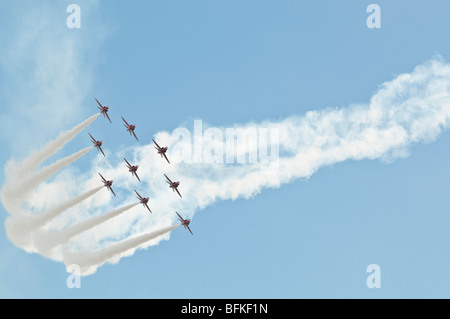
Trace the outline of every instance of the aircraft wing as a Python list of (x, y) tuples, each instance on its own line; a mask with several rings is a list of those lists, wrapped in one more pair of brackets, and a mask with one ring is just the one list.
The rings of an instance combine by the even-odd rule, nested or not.
[(131, 165), (126, 159), (125, 157), (124, 159), (127, 164), (128, 168), (132, 167), (131, 166)]
[(107, 118), (108, 119), (111, 124), (112, 122), (108, 114), (107, 113), (106, 111), (105, 113), (103, 113)]
[(134, 171), (133, 173), (139, 181), (140, 183), (141, 181), (138, 175), (137, 176), (137, 172)]
[(192, 235), (193, 235), (193, 234), (189, 226), (187, 224), (186, 226), (188, 230), (189, 230)]
[(140, 194), (135, 190), (135, 191), (137, 195), (139, 200), (140, 199), (141, 201), (142, 198)]
[(106, 179), (99, 173), (98, 173), (100, 176), (103, 182), (106, 182)]
[(129, 126), (129, 125), (126, 120), (122, 117), (121, 117), (127, 126)]
[(116, 195), (113, 190), (112, 187), (109, 187), (109, 188), (113, 194), (115, 197)]
[(159, 150), (161, 148), (156, 142), (154, 139), (152, 139), (155, 144), (158, 148)]
[(134, 130), (132, 131), (131, 131), (133, 135), (136, 139), (138, 141), (139, 141), (135, 133), (134, 134)]
[(103, 107), (99, 101), (95, 98), (96, 102), (98, 103), (99, 107), (103, 108)]
[(162, 154), (169, 164), (170, 164), (170, 163), (165, 153)]
[(151, 214), (152, 212), (148, 205), (146, 204), (144, 204), (146, 208), (150, 211)]
[(175, 189), (176, 191), (180, 197), (181, 199), (182, 197), (180, 193), (176, 187)]
[(172, 183), (172, 181), (168, 178), (166, 174), (164, 174), (164, 175), (169, 182)]
[(100, 145), (98, 148), (105, 157), (106, 157), (106, 156), (103, 151)]
[(88, 133), (91, 138), (93, 143), (97, 142), (96, 141), (90, 133)]

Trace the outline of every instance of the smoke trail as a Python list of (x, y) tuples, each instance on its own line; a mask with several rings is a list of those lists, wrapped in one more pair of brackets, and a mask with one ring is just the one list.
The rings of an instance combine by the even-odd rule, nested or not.
[(2, 190), (2, 201), (8, 212), (12, 215), (18, 215), (23, 214), (20, 203), (29, 193), (31, 191), (48, 178), (56, 174), (63, 168), (67, 166), (86, 154), (94, 147), (90, 146), (86, 148), (62, 159), (54, 163), (43, 168), (39, 171), (30, 173), (24, 177), (15, 176), (13, 181), (8, 181)]
[(58, 172), (65, 167), (71, 164), (86, 154), (93, 149), (93, 146), (89, 146), (71, 155), (59, 160), (54, 163), (47, 166), (43, 168), (37, 172), (32, 173), (25, 178), (22, 179), (10, 189), (14, 192), (20, 192), (21, 195), (26, 194), (30, 191), (34, 189), (41, 183)]
[[(127, 150), (135, 156), (131, 160), (146, 168), (140, 174), (142, 181), (140, 188), (147, 194), (151, 194), (153, 215), (149, 218), (141, 216), (130, 218), (128, 213), (116, 217), (114, 227), (99, 225), (91, 231), (72, 238), (70, 244), (84, 249), (76, 253), (70, 253), (67, 248), (53, 258), (65, 261), (66, 265), (73, 263), (81, 264), (87, 273), (92, 273), (97, 267), (113, 257), (116, 262), (124, 256), (133, 254), (136, 248), (144, 248), (163, 239), (167, 236), (142, 237), (153, 229), (160, 229), (175, 221), (175, 209), (188, 219), (198, 211), (220, 200), (247, 198), (259, 193), (266, 188), (275, 188), (299, 178), (308, 178), (320, 168), (347, 160), (378, 159), (390, 160), (407, 156), (409, 147), (414, 143), (431, 142), (450, 126), (450, 65), (437, 58), (415, 68), (413, 72), (400, 75), (388, 82), (382, 84), (368, 103), (339, 108), (308, 112), (302, 116), (292, 116), (279, 121), (266, 121), (258, 124), (252, 123), (232, 126), (233, 130), (247, 133), (258, 129), (277, 130), (279, 138), (271, 148), (279, 150), (276, 169), (265, 174), (264, 169), (267, 163), (262, 161), (235, 163), (209, 161), (208, 151), (229, 158), (228, 150), (233, 149), (233, 158), (247, 158), (260, 153), (259, 145), (240, 143), (229, 149), (225, 139), (227, 128), (216, 128), (213, 133), (200, 130), (201, 137), (185, 128), (177, 128), (172, 133), (160, 132), (155, 135), (157, 141), (169, 147), (171, 165), (160, 158), (151, 144), (132, 147)], [(122, 166), (112, 167), (106, 163), (94, 163), (92, 170), (85, 173), (86, 180), (100, 169), (121, 182), (121, 187), (132, 189), (134, 180), (129, 178), (129, 174)], [(162, 172), (182, 182), (179, 189), (183, 196), (182, 200), (167, 188)], [(105, 247), (106, 238), (124, 238), (120, 243)], [(112, 154), (121, 163), (123, 154)], [(37, 191), (42, 198), (53, 195)], [(69, 188), (61, 187), (62, 192)]]
[(67, 200), (55, 206), (36, 216), (35, 217), (32, 223), (34, 229), (35, 228), (40, 227), (44, 225), (48, 222), (53, 219), (66, 210), (80, 203), (86, 199), (92, 196), (104, 187), (103, 185), (90, 190), (89, 190), (82, 194), (73, 198)]
[(137, 248), (142, 244), (147, 243), (156, 238), (172, 231), (180, 226), (180, 224), (167, 227), (161, 229), (119, 242), (97, 251), (72, 253), (66, 249), (63, 252), (65, 266), (73, 264), (78, 265), (81, 269), (81, 274), (85, 276), (94, 273), (98, 267), (109, 261), (115, 264), (122, 257), (128, 255), (132, 255)]
[(75, 137), (85, 128), (91, 124), (101, 113), (96, 113), (81, 123), (77, 125), (70, 130), (62, 133), (54, 140), (48, 143), (42, 148), (38, 151), (27, 158), (22, 163), (18, 165), (17, 170), (15, 175), (23, 175), (32, 171), (38, 168), (44, 161), (58, 152), (61, 148)]
[(77, 160), (91, 150), (93, 146), (88, 147), (47, 166), (36, 172), (31, 172), (39, 167), (42, 162), (53, 155), (91, 123), (100, 115), (97, 113), (76, 126), (70, 130), (59, 135), (57, 139), (46, 144), (42, 149), (31, 155), (20, 164), (14, 168), (12, 162), (7, 163), (5, 170), (7, 177), (6, 181), (1, 191), (1, 199), (5, 208), (10, 214), (17, 218), (7, 218), (5, 225), (7, 236), (15, 245), (21, 247), (30, 252), (35, 250), (31, 240), (31, 231), (41, 226), (65, 210), (77, 204), (96, 193), (102, 186), (62, 203), (52, 208), (38, 216), (30, 216), (22, 211), (21, 203), (29, 192), (35, 188), (43, 181), (57, 173), (63, 168)]
[[(59, 135), (57, 139), (48, 143), (40, 150), (32, 154), (21, 163), (17, 164), (11, 160), (6, 164), (5, 169), (6, 181), (1, 190), (1, 200), (6, 210), (12, 215), (23, 214), (20, 202), (23, 198), (22, 193), (25, 191), (20, 188), (25, 187), (30, 190), (37, 186), (36, 183), (49, 177), (50, 171), (55, 173), (89, 151), (92, 147), (83, 150), (65, 159), (63, 159), (43, 169), (39, 172), (33, 175), (32, 171), (38, 168), (45, 160), (53, 155), (91, 123), (101, 114), (97, 113), (76, 126), (70, 130)], [(29, 183), (31, 185), (23, 185)]]
[[(171, 162), (178, 164), (169, 165), (160, 159), (151, 144), (130, 148), (134, 156), (131, 160), (147, 168), (141, 173), (142, 187), (152, 195), (153, 204), (152, 210), (160, 213), (149, 220), (142, 218), (135, 220), (122, 219), (120, 227), (114, 228), (114, 235), (124, 238), (148, 231), (156, 226), (162, 227), (175, 209), (190, 218), (198, 211), (221, 200), (253, 197), (266, 188), (278, 188), (299, 178), (308, 178), (322, 167), (348, 160), (379, 159), (390, 160), (407, 156), (409, 147), (414, 143), (433, 141), (450, 126), (450, 65), (436, 58), (415, 68), (413, 72), (400, 75), (388, 82), (383, 83), (367, 104), (352, 105), (346, 108), (338, 108), (307, 112), (304, 116), (292, 116), (279, 121), (235, 125), (232, 129), (246, 133), (257, 129), (278, 130), (279, 138), (275, 146), (279, 151), (276, 169), (268, 173), (264, 172), (265, 163), (258, 161), (251, 163), (220, 163), (205, 160), (205, 153), (211, 150), (228, 158), (226, 137), (227, 128), (215, 128), (216, 134), (212, 137), (200, 130), (201, 138), (196, 138), (195, 127), (193, 135), (187, 128), (178, 128), (171, 133), (161, 132), (156, 134), (156, 140), (169, 148)], [(104, 228), (104, 233), (88, 234), (76, 239), (82, 247), (94, 242), (92, 249), (102, 249), (102, 239), (112, 235)], [(161, 172), (181, 182), (179, 190), (184, 195), (182, 200), (167, 189)], [(246, 157), (259, 151), (257, 144), (247, 146), (243, 142), (234, 148), (236, 158), (242, 155)], [(106, 166), (100, 169), (107, 169), (112, 176), (126, 175), (121, 166), (113, 168)], [(199, 157), (194, 156), (198, 140), (204, 148)], [(122, 186), (132, 187), (131, 182)]]
[(92, 196), (104, 187), (102, 185), (73, 198), (71, 198), (57, 205), (46, 210), (38, 215), (23, 215), (11, 217), (8, 217), (5, 223), (6, 233), (9, 240), (17, 246), (23, 248), (29, 252), (37, 252), (32, 240), (32, 232), (43, 226), (50, 221), (55, 218), (63, 212)]
[(62, 230), (58, 232), (38, 232), (33, 235), (33, 242), (39, 252), (45, 254), (54, 247), (58, 245), (62, 245), (69, 241), (73, 237), (98, 225), (123, 213), (139, 204), (139, 202), (126, 205), (102, 215), (93, 217), (85, 221), (76, 224), (66, 229)]

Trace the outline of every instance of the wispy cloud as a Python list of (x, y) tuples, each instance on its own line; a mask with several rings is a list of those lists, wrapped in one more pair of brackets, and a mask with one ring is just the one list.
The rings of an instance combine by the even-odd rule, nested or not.
[[(2, 76), (0, 124), (4, 132), (1, 136), (2, 145), (15, 155), (21, 154), (23, 150), (41, 144), (75, 119), (84, 116), (85, 109), (80, 106), (90, 92), (94, 77), (93, 74), (94, 60), (89, 58), (102, 41), (103, 31), (96, 27), (87, 32), (82, 29), (76, 30), (67, 28), (66, 21), (67, 14), (65, 5), (52, 2), (26, 0), (18, 2), (5, 3), (1, 5), (3, 13), (15, 21), (7, 25), (7, 32), (0, 43), (0, 71)], [(77, 1), (81, 5), (85, 22), (96, 13), (97, 1)]]

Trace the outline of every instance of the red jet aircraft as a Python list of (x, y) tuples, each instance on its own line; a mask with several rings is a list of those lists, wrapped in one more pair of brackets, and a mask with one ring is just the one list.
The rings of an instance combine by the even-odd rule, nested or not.
[(166, 176), (167, 181), (166, 181), (169, 185), (170, 188), (172, 188), (172, 190), (177, 192), (180, 197), (182, 198), (181, 194), (180, 193), (177, 188), (178, 187), (180, 183), (179, 181), (175, 182), (173, 182), (167, 177), (168, 176), (164, 174), (165, 178)]
[(127, 165), (127, 167), (132, 174), (133, 175), (140, 181), (141, 181), (139, 177), (136, 172), (139, 167), (139, 165), (132, 166), (124, 157), (124, 159)]
[(115, 197), (116, 195), (113, 190), (111, 186), (112, 186), (113, 182), (113, 180), (107, 180), (99, 173), (100, 176), (105, 187), (112, 192)]
[(102, 143), (103, 143), (102, 141), (98, 141), (94, 139), (92, 135), (89, 133), (88, 133), (90, 136), (95, 147), (105, 156), (105, 155), (101, 147)]
[(125, 124), (124, 125), (129, 133), (131, 134), (129, 135), (133, 134), (133, 136), (137, 139), (135, 140), (139, 141), (137, 137), (134, 132), (134, 131), (136, 127), (136, 125), (132, 125), (128, 124), (126, 120), (122, 117), (123, 120)]
[(180, 223), (181, 221), (181, 225), (183, 225), (185, 229), (187, 228), (190, 232), (193, 236), (193, 234), (190, 228), (189, 229), (189, 225), (191, 221), (192, 220), (188, 219), (186, 220), (181, 217), (178, 213), (179, 212), (176, 212), (177, 216), (178, 215)]
[(100, 102), (95, 98), (95, 99), (99, 106), (98, 107), (100, 111), (100, 113), (102, 113), (104, 117), (106, 117), (110, 122), (111, 123), (112, 123), (107, 113), (109, 109), (109, 106), (102, 106)]
[(157, 150), (158, 154), (160, 154), (162, 159), (163, 155), (164, 157), (167, 161), (170, 165), (170, 163), (166, 155), (167, 154), (165, 154), (168, 149), (168, 147), (160, 147), (155, 141), (154, 139), (153, 141), (156, 146), (155, 149)]
[(149, 199), (148, 197), (144, 198), (135, 190), (136, 193), (141, 204), (142, 203), (150, 212), (151, 214), (152, 212), (149, 207), (148, 204)]

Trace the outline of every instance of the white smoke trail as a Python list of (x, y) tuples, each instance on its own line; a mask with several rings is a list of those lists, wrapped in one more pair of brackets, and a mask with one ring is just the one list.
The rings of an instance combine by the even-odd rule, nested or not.
[(26, 194), (37, 187), (41, 183), (52, 176), (58, 173), (60, 170), (69, 165), (88, 153), (89, 151), (93, 149), (93, 146), (89, 146), (75, 153), (57, 161), (54, 163), (47, 166), (36, 172), (32, 173), (26, 177), (19, 180), (11, 189), (14, 192), (18, 192), (22, 196)]
[(75, 264), (81, 268), (81, 275), (86, 276), (94, 273), (98, 267), (109, 261), (112, 263), (117, 263), (121, 257), (132, 255), (139, 246), (145, 243), (151, 244), (151, 241), (179, 227), (181, 225), (175, 225), (173, 226), (165, 227), (156, 231), (143, 234), (133, 238), (130, 238), (97, 251), (72, 253), (66, 249), (63, 253), (64, 255), (64, 261), (67, 266)]
[(88, 147), (47, 166), (36, 172), (32, 172), (36, 169), (47, 159), (53, 155), (75, 137), (98, 117), (100, 113), (97, 113), (76, 126), (70, 130), (59, 135), (57, 139), (48, 143), (40, 150), (32, 154), (21, 163), (14, 166), (14, 163), (7, 163), (5, 170), (7, 177), (6, 181), (1, 191), (1, 197), (3, 205), (12, 217), (7, 218), (5, 225), (7, 236), (14, 244), (30, 252), (36, 251), (31, 239), (31, 233), (67, 209), (81, 202), (94, 194), (103, 187), (98, 187), (66, 201), (44, 212), (37, 216), (23, 213), (21, 204), (27, 197), (28, 193), (34, 189), (41, 183), (75, 161), (89, 152), (94, 146)]
[[(205, 160), (208, 151), (227, 151), (226, 141), (203, 132), (201, 138), (190, 138), (189, 131), (181, 141), (175, 131), (186, 133), (187, 129), (175, 130), (171, 135), (166, 132), (157, 133), (154, 138), (162, 144), (169, 146), (168, 154), (172, 164), (168, 164), (157, 155), (152, 144), (134, 147), (112, 155), (120, 163), (125, 151), (132, 153), (134, 157), (129, 159), (146, 169), (140, 170), (140, 192), (150, 195), (153, 215), (141, 215), (123, 214), (105, 223), (70, 239), (71, 247), (83, 247), (75, 253), (70, 253), (67, 247), (61, 255), (52, 257), (58, 260), (64, 259), (65, 264), (79, 263), (90, 274), (101, 264), (113, 257), (116, 262), (123, 256), (132, 255), (136, 248), (145, 248), (169, 237), (159, 235), (152, 238), (151, 242), (138, 240), (142, 234), (153, 234), (175, 220), (175, 210), (188, 218), (198, 211), (220, 200), (247, 198), (259, 193), (265, 188), (275, 188), (299, 178), (308, 178), (320, 168), (347, 160), (380, 159), (388, 160), (407, 156), (408, 148), (414, 143), (433, 141), (450, 126), (450, 65), (439, 59), (432, 60), (415, 68), (413, 72), (399, 75), (390, 82), (383, 83), (368, 104), (355, 105), (345, 108), (309, 112), (302, 116), (292, 116), (280, 121), (267, 121), (259, 124), (251, 123), (232, 127), (246, 132), (256, 128), (275, 129), (279, 132), (279, 140), (274, 147), (279, 150), (278, 169), (268, 173), (264, 172), (265, 162), (235, 164), (214, 163)], [(121, 180), (119, 187), (130, 190), (135, 182), (121, 165), (112, 168), (109, 164), (94, 162), (91, 170), (83, 176), (88, 179), (100, 170), (115, 180)], [(242, 143), (234, 148), (238, 156), (258, 154), (258, 146)], [(164, 180), (163, 173), (175, 180), (182, 181), (179, 189), (183, 196), (181, 200), (176, 193), (171, 192)], [(194, 165), (185, 160), (193, 149), (195, 154)], [(106, 246), (110, 238), (121, 238), (121, 243)], [(205, 146), (202, 152), (197, 152), (199, 140)], [(44, 200), (50, 196), (46, 191), (38, 194)], [(224, 132), (227, 128), (216, 128), (216, 132)], [(71, 188), (62, 187), (61, 192)], [(124, 198), (124, 202), (129, 202), (129, 198)]]
[(139, 202), (126, 205), (102, 215), (93, 217), (85, 221), (80, 222), (66, 229), (61, 230), (57, 232), (48, 232), (44, 231), (36, 232), (33, 236), (33, 242), (35, 246), (40, 253), (46, 254), (57, 245), (63, 245), (68, 242), (71, 238), (76, 236), (100, 224), (117, 216), (138, 205)]
[[(168, 154), (172, 164), (168, 164), (157, 155), (152, 144), (130, 148), (126, 151), (135, 155), (129, 159), (145, 168), (140, 174), (142, 188), (151, 195), (152, 211), (159, 212), (150, 219), (140, 218), (134, 219), (120, 218), (112, 231), (101, 227), (74, 240), (81, 246), (94, 250), (104, 248), (104, 239), (114, 235), (123, 238), (163, 227), (169, 220), (174, 221), (174, 210), (179, 211), (188, 218), (198, 211), (220, 200), (248, 198), (259, 193), (265, 188), (275, 188), (299, 178), (308, 178), (321, 167), (348, 160), (381, 159), (386, 161), (407, 156), (409, 146), (414, 143), (434, 141), (450, 124), (450, 65), (439, 59), (434, 59), (415, 68), (413, 72), (399, 75), (391, 81), (382, 84), (368, 104), (353, 105), (347, 108), (312, 111), (303, 116), (292, 116), (280, 121), (268, 121), (257, 124), (251, 123), (232, 127), (246, 132), (256, 128), (277, 129), (279, 133), (279, 152), (278, 169), (269, 173), (264, 172), (265, 163), (223, 164), (204, 161), (207, 150), (226, 150), (226, 141), (202, 135), (203, 146), (208, 145), (193, 164), (182, 162), (197, 146), (195, 133), (180, 140), (178, 133), (182, 128), (169, 133), (161, 131), (154, 136), (160, 144), (169, 146)], [(101, 169), (110, 176), (123, 179), (122, 186), (129, 189), (133, 186), (122, 167), (110, 167), (99, 163), (89, 175)], [(181, 181), (179, 189), (182, 195), (182, 199), (170, 191), (164, 181), (163, 172), (173, 179)], [(239, 145), (235, 149), (239, 156), (258, 152), (258, 144), (253, 149)], [(226, 132), (226, 128), (219, 128), (215, 131)], [(118, 161), (124, 154), (115, 154)], [(146, 248), (145, 243), (139, 248)]]
[(30, 156), (21, 163), (16, 169), (16, 174), (20, 176), (20, 175), (24, 175), (38, 168), (45, 160), (49, 158), (55, 154), (66, 144), (79, 134), (82, 130), (91, 124), (101, 113), (96, 113), (81, 123), (77, 125), (70, 130), (62, 133), (54, 140), (48, 143), (42, 148), (38, 151)]
[(11, 215), (16, 215), (23, 214), (22, 210), (20, 207), (20, 202), (34, 189), (41, 183), (58, 172), (63, 168), (67, 166), (86, 154), (94, 147), (90, 146), (86, 148), (62, 159), (54, 163), (43, 168), (37, 172), (30, 173), (24, 177), (22, 176), (17, 176), (13, 177), (14, 181), (4, 184), (6, 185), (2, 190), (2, 199), (5, 207)]
[(68, 209), (77, 205), (88, 198), (92, 196), (105, 186), (99, 186), (80, 195), (69, 199), (46, 210), (38, 215), (24, 215), (8, 217), (5, 223), (6, 233), (9, 240), (17, 246), (24, 248), (27, 252), (37, 252), (34, 244), (32, 240), (32, 233), (39, 228), (44, 226), (49, 222)]
[[(100, 114), (95, 114), (72, 129), (59, 135), (54, 134), (55, 130), (62, 131), (72, 119), (83, 113), (82, 105), (91, 93), (93, 64), (85, 60), (86, 53), (98, 50), (106, 34), (101, 24), (91, 27), (95, 29), (94, 36), (72, 37), (67, 32), (67, 28), (61, 28), (61, 19), (55, 18), (61, 15), (61, 6), (43, 2), (38, 4), (31, 0), (26, 0), (19, 4), (13, 3), (2, 7), (7, 15), (13, 16), (20, 11), (20, 19), (15, 19), (16, 23), (10, 24), (9, 37), (2, 39), (0, 46), (1, 55), (0, 64), (3, 88), (1, 125), (7, 134), (2, 134), (1, 139), (8, 143), (8, 147), (16, 153), (25, 149), (30, 150), (29, 146), (39, 144), (45, 136), (59, 136), (38, 151), (33, 152), (22, 163), (11, 159), (4, 168), (6, 178), (0, 194), (3, 205), (12, 217), (7, 218), (6, 229), (9, 235), (16, 235), (20, 240), (30, 236), (30, 221), (35, 222), (33, 228), (42, 224), (24, 211), (26, 201), (22, 193), (15, 187), (20, 180), (29, 178), (33, 171), (43, 164), (46, 159), (52, 156), (97, 118)], [(79, 4), (84, 10), (83, 17), (95, 18), (99, 4), (97, 0), (80, 0)], [(61, 196), (57, 191), (49, 195), (59, 198), (71, 198), (74, 193)], [(14, 243), (26, 250), (31, 247), (29, 241), (25, 239), (22, 244)], [(47, 201), (43, 207), (49, 207), (54, 204)], [(93, 103), (93, 96), (88, 98)]]
[(87, 199), (95, 194), (104, 187), (103, 185), (87, 191), (78, 196), (69, 199), (43, 212), (38, 215), (34, 216), (33, 223), (33, 228), (35, 228), (43, 226), (51, 220), (55, 218), (63, 212)]
[[(55, 173), (60, 169), (82, 156), (90, 150), (92, 146), (57, 162), (43, 169), (37, 173), (31, 173), (36, 169), (47, 159), (53, 155), (71, 140), (75, 137), (101, 114), (97, 113), (76, 126), (72, 129), (59, 135), (55, 140), (48, 143), (40, 150), (32, 154), (21, 163), (17, 164), (10, 160), (5, 167), (6, 181), (1, 190), (1, 200), (6, 210), (12, 215), (17, 215), (22, 213), (20, 202), (23, 198), (23, 193), (36, 187), (38, 183)], [(27, 188), (25, 192), (23, 188)], [(30, 185), (23, 185), (28, 183)]]

